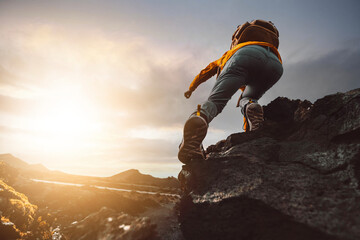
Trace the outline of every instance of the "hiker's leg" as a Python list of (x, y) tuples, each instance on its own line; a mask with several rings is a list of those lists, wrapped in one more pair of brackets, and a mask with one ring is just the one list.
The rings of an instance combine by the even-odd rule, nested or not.
[(201, 109), (201, 115), (206, 117), (208, 123), (212, 121), (218, 114), (222, 112), (223, 109), (231, 98), (238, 90), (243, 84), (240, 84), (245, 82), (245, 77), (241, 77), (234, 75), (229, 74), (218, 79), (215, 85), (212, 90), (210, 95), (207, 101), (202, 104)]
[(178, 158), (182, 163), (187, 164), (192, 160), (197, 159), (204, 159), (205, 157), (204, 150), (203, 152), (202, 142), (206, 135), (207, 131), (208, 125), (205, 119), (200, 116), (194, 116), (190, 117), (186, 122), (184, 126), (183, 134), (183, 138), (181, 143), (179, 147)]
[(242, 56), (241, 52), (238, 51), (229, 59), (221, 73), (217, 79), (213, 88), (207, 101), (202, 104), (201, 109), (201, 115), (206, 117), (208, 123), (212, 121), (223, 109), (231, 98), (238, 90), (242, 86), (246, 85), (248, 76), (248, 67), (251, 63), (252, 59), (247, 56)]
[(235, 55), (231, 58), (230, 58), (216, 82), (207, 101), (202, 105), (199, 116), (197, 116), (195, 111), (186, 122), (184, 128), (183, 139), (179, 149), (178, 157), (180, 161), (186, 164), (195, 159), (203, 158), (205, 157), (202, 151), (202, 142), (206, 135), (208, 124), (214, 117), (220, 113), (232, 96), (239, 88), (245, 84), (247, 76), (247, 72), (245, 68), (241, 66), (241, 62)]
[(247, 50), (247, 54), (252, 54), (253, 57), (260, 60), (256, 66), (256, 67), (251, 69), (246, 87), (242, 95), (242, 99), (240, 100), (240, 104), (241, 110), (244, 115), (245, 123), (244, 121), (245, 131), (251, 131), (256, 130), (260, 128), (264, 119), (263, 109), (262, 109), (261, 105), (257, 103), (257, 100), (270, 88), (278, 81), (281, 76), (283, 72), (282, 65), (274, 53), (271, 52), (270, 48), (266, 48), (259, 46), (248, 46)]
[(250, 73), (250, 77), (245, 89), (242, 95), (242, 99), (240, 101), (240, 106), (242, 109), (243, 114), (245, 105), (251, 101), (257, 103), (257, 100), (261, 98), (265, 92), (273, 86), (280, 78), (283, 72), (283, 68), (281, 64), (275, 54), (270, 51), (270, 49), (266, 49), (260, 46), (248, 46), (251, 48), (261, 54), (256, 55), (262, 59), (261, 63), (256, 70)]
[[(267, 52), (264, 48), (256, 46), (248, 46), (239, 50), (229, 59), (215, 84), (207, 101), (201, 106), (201, 117), (196, 116), (196, 112), (186, 121), (184, 129), (184, 137), (178, 153), (179, 160), (186, 164), (192, 159), (202, 156), (201, 149), (201, 143), (206, 135), (208, 123), (216, 116), (220, 113), (236, 91), (243, 85), (247, 86), (243, 94), (243, 100), (241, 104), (246, 104), (244, 100), (251, 98), (255, 100), (259, 99), (280, 77), (282, 73), (282, 66), (273, 53)], [(266, 66), (274, 66), (269, 70)]]

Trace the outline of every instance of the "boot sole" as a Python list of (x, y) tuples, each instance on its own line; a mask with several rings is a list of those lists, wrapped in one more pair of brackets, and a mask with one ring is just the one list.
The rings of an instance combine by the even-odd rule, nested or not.
[(253, 131), (258, 129), (261, 127), (263, 120), (264, 122), (263, 115), (263, 110), (260, 104), (251, 104), (246, 108), (245, 113), (246, 111), (246, 118), (249, 130), (246, 131)]
[(201, 144), (207, 133), (207, 122), (203, 118), (199, 117), (190, 117), (185, 124), (183, 134), (183, 140), (180, 146), (178, 154), (178, 158), (182, 163), (187, 164), (193, 159), (204, 159), (205, 157), (201, 149)]

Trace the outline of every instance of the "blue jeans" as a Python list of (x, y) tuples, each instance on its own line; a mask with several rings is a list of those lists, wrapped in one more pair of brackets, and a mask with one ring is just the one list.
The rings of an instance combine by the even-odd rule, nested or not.
[(283, 67), (276, 55), (272, 52), (268, 48), (256, 45), (249, 45), (240, 49), (228, 60), (219, 76), (218, 77), (207, 101), (202, 104), (201, 109), (201, 114), (207, 118), (208, 123), (212, 121), (223, 109), (227, 103), (240, 87), (245, 85), (246, 87), (242, 95), (240, 106), (243, 109), (246, 104), (251, 100), (255, 103), (270, 88), (279, 80), (283, 72)]

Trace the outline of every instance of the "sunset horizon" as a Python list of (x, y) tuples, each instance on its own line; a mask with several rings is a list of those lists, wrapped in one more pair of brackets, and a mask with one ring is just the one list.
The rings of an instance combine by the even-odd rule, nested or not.
[[(0, 154), (9, 153), (31, 164), (39, 163), (50, 169), (75, 174), (95, 176), (108, 176), (133, 168), (157, 177), (177, 176), (182, 166), (177, 154), (185, 121), (198, 105), (205, 101), (214, 83), (215, 77), (200, 86), (190, 99), (185, 99), (184, 94), (192, 80), (208, 63), (221, 57), (229, 48), (232, 35), (238, 25), (254, 19), (271, 20), (280, 31), (280, 44), (279, 51), (283, 60), (284, 74), (280, 81), (260, 99), (260, 104), (266, 105), (279, 96), (288, 98), (314, 101), (327, 95), (360, 87), (357, 77), (359, 73), (357, 66), (360, 60), (359, 30), (346, 24), (359, 22), (358, 10), (360, 5), (353, 1), (346, 1), (342, 4), (335, 1), (326, 2), (294, 1), (258, 2), (238, 1), (182, 3), (178, 2), (156, 1), (125, 2), (119, 1), (37, 1), (32, 2), (10, 1), (0, 1)], [(208, 134), (204, 141), (205, 148), (227, 138), (231, 133), (243, 132), (243, 117), (239, 108), (235, 107), (240, 91), (235, 94), (221, 115), (210, 124)]]

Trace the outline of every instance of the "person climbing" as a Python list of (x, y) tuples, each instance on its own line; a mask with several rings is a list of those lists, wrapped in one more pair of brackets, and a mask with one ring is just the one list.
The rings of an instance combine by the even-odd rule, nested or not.
[(279, 43), (279, 33), (276, 27), (271, 21), (259, 20), (254, 20), (238, 26), (232, 37), (231, 47), (229, 51), (225, 52), (221, 58), (211, 63), (198, 74), (191, 83), (188, 91), (184, 93), (185, 97), (189, 98), (198, 86), (216, 74), (217, 74), (217, 79), (208, 99), (202, 105), (198, 105), (198, 110), (190, 115), (184, 126), (183, 135), (183, 139), (179, 147), (178, 159), (185, 164), (189, 163), (193, 159), (204, 159), (205, 155), (202, 146), (202, 142), (207, 133), (208, 125), (223, 109), (232, 96), (240, 89), (243, 91), (238, 102), (237, 107), (241, 106), (241, 111), (244, 116), (244, 128), (246, 132), (250, 131), (254, 131), (260, 128), (263, 121), (263, 110), (258, 101), (268, 89), (270, 89), (282, 76), (283, 70), (281, 57), (278, 51)]

